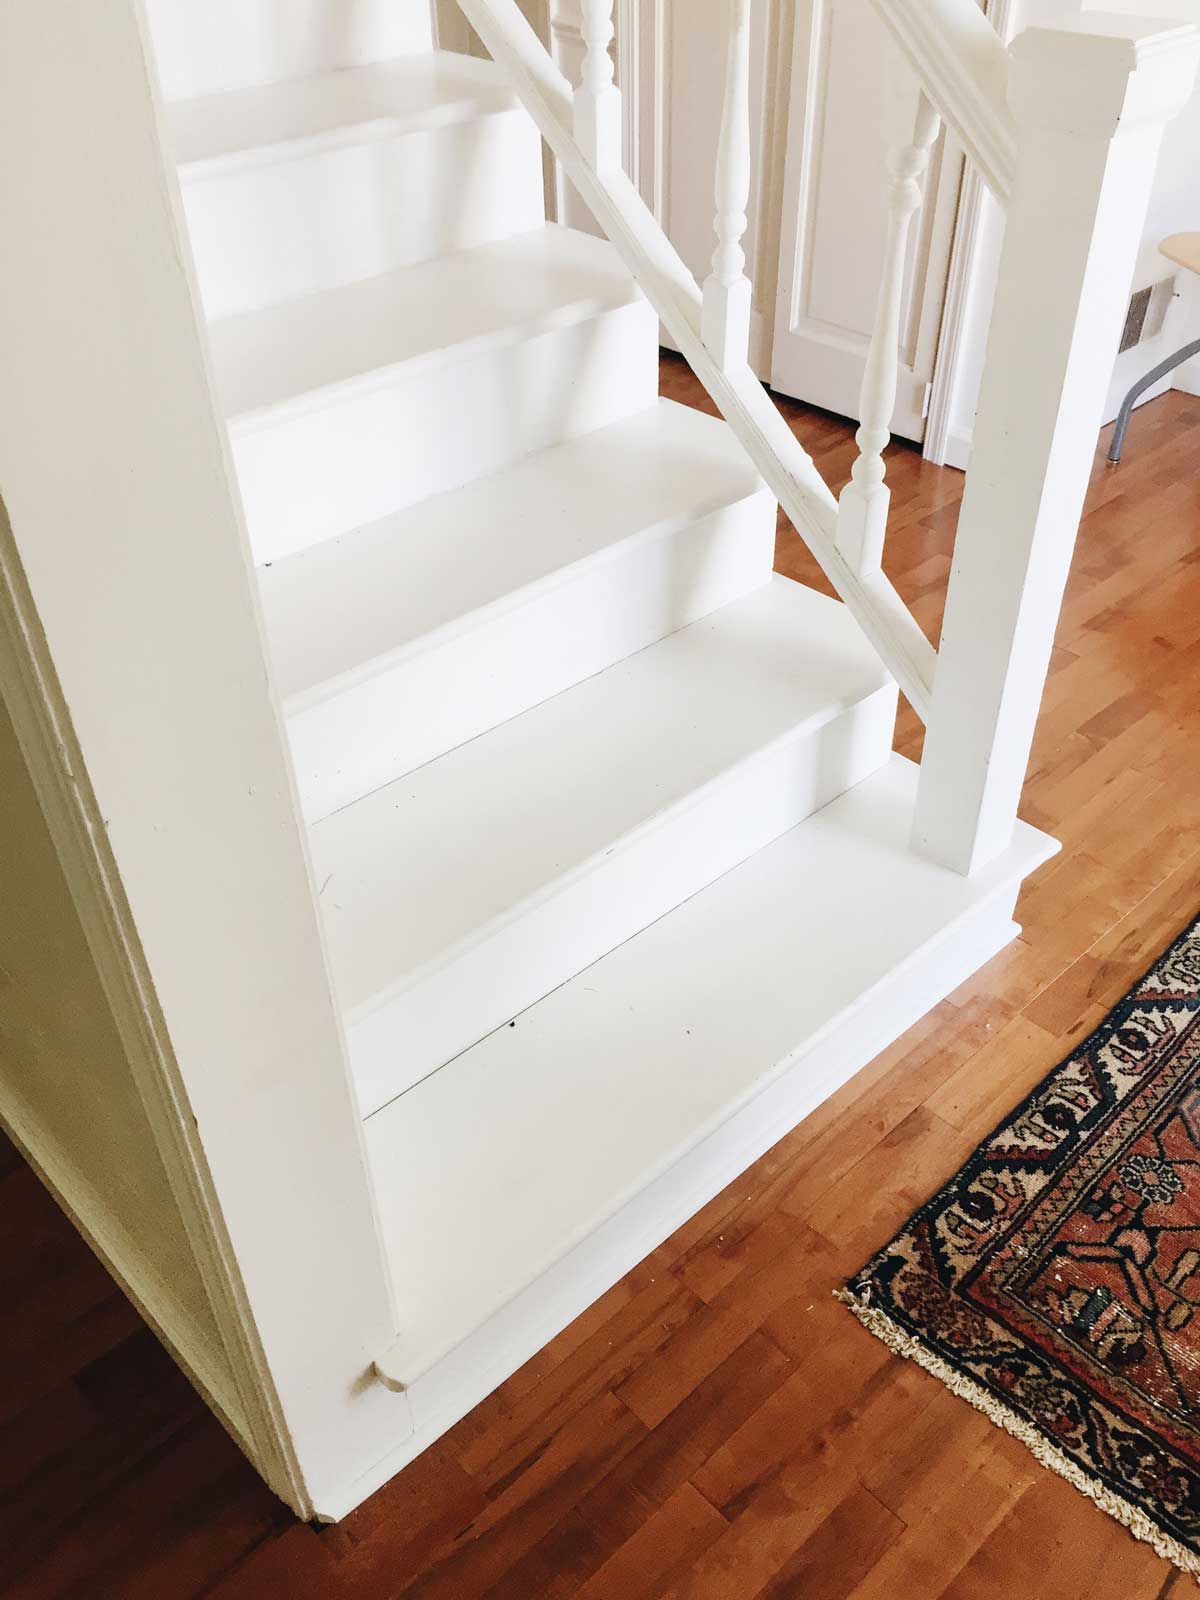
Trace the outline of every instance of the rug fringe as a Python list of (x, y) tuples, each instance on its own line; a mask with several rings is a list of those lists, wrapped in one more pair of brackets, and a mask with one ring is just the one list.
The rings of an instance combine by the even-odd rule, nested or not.
[(1039, 1462), (1058, 1474), (1159, 1555), (1200, 1584), (1200, 1557), (1164, 1532), (1143, 1510), (1091, 1476), (1026, 1421), (971, 1378), (958, 1371), (895, 1322), (887, 1314), (847, 1289), (835, 1290), (835, 1297), (848, 1307), (868, 1331), (898, 1355), (913, 1361), (1001, 1428), (1020, 1441)]

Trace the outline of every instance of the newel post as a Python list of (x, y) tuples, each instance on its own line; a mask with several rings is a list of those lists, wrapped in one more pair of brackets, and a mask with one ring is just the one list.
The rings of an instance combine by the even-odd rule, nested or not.
[(1024, 32), (1013, 45), (1009, 95), (1019, 132), (1017, 172), (1009, 208), (968, 477), (960, 516), (919, 788), (913, 844), (921, 853), (967, 875), (1000, 853), (1010, 840), (1145, 216), (1162, 129), (1191, 93), (1200, 35), (1193, 27), (1164, 28), (1133, 19), (1084, 14), (1078, 24)]

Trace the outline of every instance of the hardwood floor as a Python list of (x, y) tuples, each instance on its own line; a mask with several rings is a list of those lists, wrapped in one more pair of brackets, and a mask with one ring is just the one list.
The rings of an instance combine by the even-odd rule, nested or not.
[[(1063, 839), (1064, 851), (1031, 881), (1020, 906), (1024, 936), (864, 1071), (387, 1488), (336, 1528), (295, 1524), (258, 1481), (15, 1155), (0, 1162), (0, 1594), (23, 1600), (193, 1600), (844, 1600), (1182, 1600), (1190, 1585), (972, 1409), (865, 1333), (830, 1293), (964, 1157), (997, 1118), (1084, 1035), (1200, 905), (1200, 400), (1172, 393), (1137, 412), (1120, 469), (1097, 464), (1026, 792), (1024, 816)], [(894, 504), (887, 567), (928, 631), (937, 630), (962, 477), (899, 445), (888, 452)], [(842, 420), (784, 403), (827, 479), (840, 487), (852, 462), (851, 430)], [(795, 537), (781, 528), (779, 569), (811, 581), (815, 571)], [(664, 360), (664, 392), (694, 404), (698, 390), (681, 362)], [(899, 748), (918, 754), (919, 724), (902, 713)]]

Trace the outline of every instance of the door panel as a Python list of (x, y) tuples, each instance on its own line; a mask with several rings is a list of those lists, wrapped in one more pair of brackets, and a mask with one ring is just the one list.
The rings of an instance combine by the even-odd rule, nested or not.
[[(724, 92), (725, 60), (731, 9), (729, 0), (618, 0), (618, 72), (634, 90), (627, 104), (627, 167), (639, 190), (696, 278), (702, 283), (709, 272), (714, 249), (715, 167)], [(752, 174), (745, 247), (754, 290), (750, 356), (752, 368), (765, 380), (770, 375), (780, 231), (780, 208), (790, 86), (793, 0), (755, 0), (751, 14), (751, 116)]]
[[(797, 0), (782, 205), (782, 224), (771, 382), (781, 392), (856, 419), (864, 365), (874, 318), (887, 226), (886, 148), (910, 133), (917, 106), (917, 88), (868, 0)], [(900, 377), (893, 426), (897, 434), (918, 441), (923, 438), (927, 388), (932, 379), (963, 160), (941, 137), (934, 150), (926, 183), (926, 201), (911, 232), (902, 328)]]

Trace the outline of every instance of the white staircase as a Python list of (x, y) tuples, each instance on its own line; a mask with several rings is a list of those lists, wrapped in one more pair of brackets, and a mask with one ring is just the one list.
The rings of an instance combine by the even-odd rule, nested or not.
[(170, 109), (219, 395), (228, 423), (334, 968), (364, 1115), (377, 1111), (887, 762), (896, 689), (843, 607), (772, 574), (776, 507), (723, 423), (657, 398), (657, 319), (607, 241), (543, 223), (540, 142), (492, 64), (437, 52), (177, 103)]
[[(0, 9), (0, 123), (21, 159), (0, 163), (7, 295), (0, 296), (0, 673), (13, 744), (64, 875), (52, 941), (43, 879), (16, 882), (12, 929), (40, 928), (37, 982), (13, 989), (15, 1048), (0, 1059), (0, 1117), (270, 1484), (303, 1516), (336, 1520), (422, 1450), (780, 1136), (1013, 937), (1017, 888), (1055, 845), (1015, 816), (1162, 126), (1190, 93), (1200, 44), (1196, 31), (1093, 14), (1001, 44), (973, 0), (876, 0), (927, 100), (891, 155), (886, 248), (852, 480), (836, 498), (745, 362), (749, 286), (742, 251), (754, 72), (746, 0), (731, 0), (712, 272), (698, 284), (622, 171), (610, 0), (581, 7), (581, 82), (567, 82), (513, 0), (458, 0), (493, 62), (439, 55), (426, 0), (9, 0)], [(935, 650), (883, 570), (889, 494), (885, 468), (906, 242), (939, 117), (1007, 211), (998, 291), (941, 638)], [(537, 127), (605, 239), (545, 227)], [(657, 399), (658, 323), (687, 358), (725, 422)], [(840, 602), (770, 575), (778, 503)], [(928, 730), (919, 770), (889, 750), (897, 684)], [(69, 970), (80, 1007), (51, 1004)]]
[(724, 423), (657, 398), (658, 318), (609, 242), (543, 222), (540, 140), (492, 63), (421, 52), (173, 103), (169, 110), (219, 398), (229, 429), (329, 951), (401, 1311), (397, 1343), (378, 1366), (415, 1406), (410, 1455), (866, 1058), (1009, 938), (1016, 884), (1051, 846), (1029, 829), (979, 882), (919, 860), (907, 846), (915, 775), (890, 752), (897, 686), (845, 606), (772, 574), (777, 505)]

